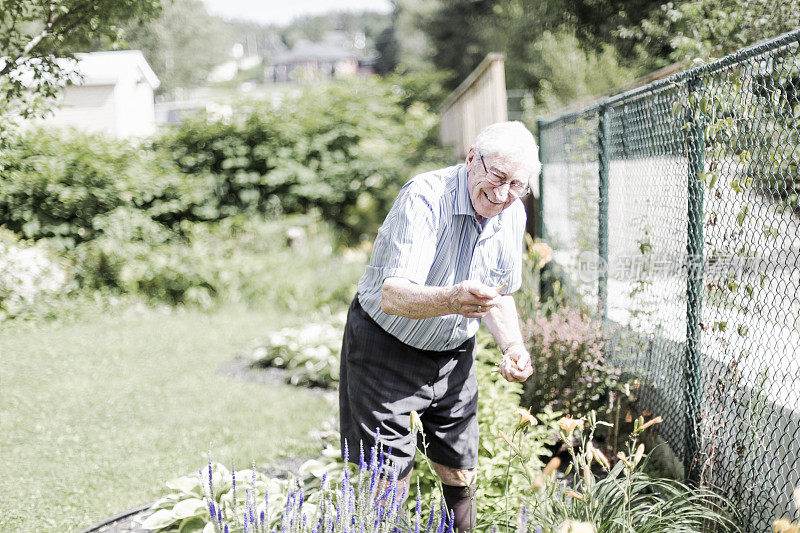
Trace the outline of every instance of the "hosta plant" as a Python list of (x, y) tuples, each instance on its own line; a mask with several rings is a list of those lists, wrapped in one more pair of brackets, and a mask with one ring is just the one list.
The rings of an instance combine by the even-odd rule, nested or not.
[(281, 510), (285, 504), (289, 488), (294, 480), (271, 478), (254, 468), (245, 470), (229, 469), (223, 465), (209, 460), (208, 465), (192, 475), (184, 476), (170, 481), (166, 484), (170, 492), (153, 504), (148, 515), (141, 523), (142, 529), (154, 531), (174, 531), (184, 533), (194, 531), (214, 531), (211, 518), (212, 510), (215, 517), (219, 513), (230, 519), (233, 524), (237, 524), (245, 509), (254, 508), (262, 522), (277, 523)]
[(288, 371), (286, 381), (294, 385), (309, 385), (330, 387), (339, 382), (339, 357), (346, 314), (340, 313), (332, 316), (328, 322), (313, 323), (297, 328), (285, 328), (279, 331), (270, 333), (264, 341), (259, 342), (258, 346), (245, 353), (245, 357), (252, 359), (252, 366), (282, 368)]

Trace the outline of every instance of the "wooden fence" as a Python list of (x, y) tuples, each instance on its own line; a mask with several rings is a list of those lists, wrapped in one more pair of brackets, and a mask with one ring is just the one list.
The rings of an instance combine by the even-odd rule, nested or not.
[(504, 65), (504, 54), (490, 53), (476, 68), (445, 100), (440, 111), (441, 120), (440, 129), (441, 143), (446, 146), (452, 146), (456, 159), (463, 159), (472, 142), (481, 130), (492, 123), (508, 120)]

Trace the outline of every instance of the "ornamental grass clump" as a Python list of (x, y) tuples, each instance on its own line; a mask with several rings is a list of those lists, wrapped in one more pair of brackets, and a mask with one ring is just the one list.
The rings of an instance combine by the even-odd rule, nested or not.
[(558, 432), (571, 458), (562, 478), (558, 477), (556, 469), (547, 469), (530, 481), (538, 490), (527, 506), (528, 522), (538, 524), (542, 533), (552, 533), (564, 531), (595, 531), (599, 533), (689, 533), (739, 531), (726, 512), (732, 508), (723, 498), (705, 489), (693, 488), (674, 480), (650, 477), (643, 468), (647, 460), (644, 446), (639, 440), (643, 432), (661, 421), (660, 417), (646, 422), (641, 417), (635, 421), (633, 430), (627, 442), (627, 452), (620, 451), (614, 464), (592, 441), (597, 427), (610, 424), (598, 421), (593, 410), (586, 418), (563, 418), (557, 424)]

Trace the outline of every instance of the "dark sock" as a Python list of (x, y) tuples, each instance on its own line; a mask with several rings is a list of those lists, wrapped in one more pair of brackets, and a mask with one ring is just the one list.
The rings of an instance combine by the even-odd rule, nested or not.
[(464, 533), (473, 529), (475, 525), (477, 516), (477, 506), (475, 494), (476, 484), (473, 483), (470, 487), (462, 486), (458, 486), (442, 485), (444, 500), (449, 511), (455, 514), (455, 519), (454, 530), (460, 533)]

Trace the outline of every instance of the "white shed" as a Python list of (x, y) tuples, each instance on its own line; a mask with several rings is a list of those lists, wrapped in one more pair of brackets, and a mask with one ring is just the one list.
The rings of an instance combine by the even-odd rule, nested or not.
[(82, 76), (76, 84), (65, 87), (58, 107), (40, 123), (48, 126), (71, 127), (93, 133), (102, 133), (121, 138), (149, 135), (155, 132), (154, 91), (161, 83), (139, 50), (84, 53), (75, 54), (77, 61), (75, 71)]

